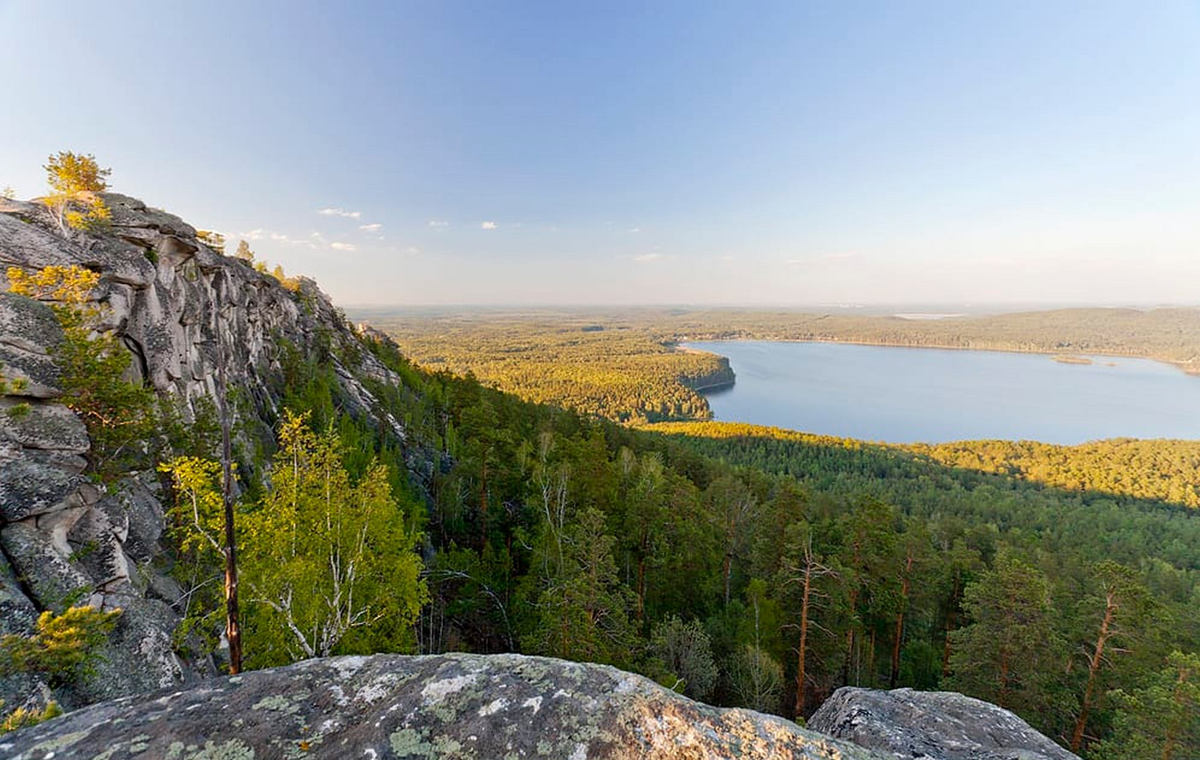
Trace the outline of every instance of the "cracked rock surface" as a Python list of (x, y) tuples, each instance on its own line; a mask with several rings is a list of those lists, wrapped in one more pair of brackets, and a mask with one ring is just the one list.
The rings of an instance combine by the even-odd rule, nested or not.
[(907, 760), (919, 758), (926, 760), (1080, 760), (1076, 756), (1034, 729), (1012, 712), (992, 704), (952, 692), (921, 692), (906, 688), (886, 691), (844, 686), (835, 692), (808, 720), (809, 728)]
[(713, 708), (678, 695), (645, 678), (604, 666), (517, 655), (465, 655), (413, 656), (387, 655), (317, 659), (279, 668), (210, 680), (187, 691), (163, 691), (144, 699), (124, 699), (96, 705), (0, 738), (0, 756), (14, 760), (160, 758), (249, 760), (253, 758), (554, 758), (577, 760), (604, 758), (776, 758), (780, 760), (881, 760), (888, 757), (809, 731), (783, 719), (746, 710)]

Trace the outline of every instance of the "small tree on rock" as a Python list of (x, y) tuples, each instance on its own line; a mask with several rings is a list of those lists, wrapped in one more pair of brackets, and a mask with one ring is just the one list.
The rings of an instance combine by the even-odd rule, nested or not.
[[(107, 189), (107, 178), (111, 173), (111, 169), (101, 169), (93, 155), (76, 154), (69, 151), (62, 151), (55, 155), (51, 155), (45, 166), (50, 193), (42, 200), (54, 214), (60, 229), (65, 233), (68, 226), (75, 229), (90, 230), (106, 225), (111, 219), (111, 213), (97, 194)], [(83, 210), (72, 208), (72, 204), (82, 206)]]

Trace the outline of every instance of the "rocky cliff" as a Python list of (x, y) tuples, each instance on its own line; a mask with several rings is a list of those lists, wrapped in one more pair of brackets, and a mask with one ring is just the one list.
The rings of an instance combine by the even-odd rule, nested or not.
[[(0, 373), (9, 380), (8, 394), (0, 397), (0, 413), (18, 406), (22, 414), (0, 414), (0, 633), (30, 633), (39, 612), (86, 601), (99, 608), (124, 610), (95, 678), (68, 689), (56, 689), (55, 697), (67, 707), (182, 684), (216, 672), (208, 658), (187, 660), (173, 638), (184, 605), (183, 590), (167, 574), (171, 560), (164, 543), (163, 490), (156, 472), (133, 472), (104, 487), (83, 473), (90, 444), (84, 424), (60, 402), (59, 375), (49, 352), (63, 335), (48, 305), (8, 293), (3, 271), (13, 266), (32, 271), (51, 265), (81, 265), (101, 275), (93, 296), (102, 318), (100, 329), (116, 335), (131, 354), (130, 374), (179, 407), (185, 419), (217, 393), (217, 351), (227, 351), (228, 385), (238, 392), (241, 435), (269, 441), (281, 394), (281, 356), (287, 345), (301, 352), (327, 351), (337, 364), (340, 404), (373, 420), (384, 433), (404, 441), (403, 426), (380, 409), (362, 379), (397, 380), (370, 353), (360, 350), (359, 337), (316, 286), (305, 280), (293, 291), (247, 263), (211, 250), (184, 221), (127, 196), (104, 195), (113, 216), (111, 230), (104, 235), (61, 234), (42, 205), (0, 200), (0, 345)], [(10, 710), (28, 700), (43, 701), (51, 694), (46, 684), (0, 678), (0, 697)]]

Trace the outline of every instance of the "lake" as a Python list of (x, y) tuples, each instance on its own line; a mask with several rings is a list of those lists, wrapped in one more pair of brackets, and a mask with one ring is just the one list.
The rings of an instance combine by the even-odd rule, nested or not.
[(815, 433), (897, 443), (940, 442), (974, 439), (1026, 439), (1065, 444), (1115, 437), (1200, 439), (1200, 377), (1189, 376), (1169, 365), (1144, 359), (1093, 357), (1093, 364), (1064, 364), (1047, 355), (981, 351), (881, 347), (842, 344), (757, 341), (689, 342), (686, 347), (728, 357), (737, 379), (734, 386), (705, 393), (716, 419), (774, 426)]

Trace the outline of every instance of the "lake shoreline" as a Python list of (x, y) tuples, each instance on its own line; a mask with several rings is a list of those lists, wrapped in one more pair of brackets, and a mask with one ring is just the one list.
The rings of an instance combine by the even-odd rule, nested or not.
[[(806, 343), (865, 346), (870, 347), (921, 349), (955, 351), (981, 351), (1001, 353), (1048, 356), (1053, 357), (1060, 355), (1061, 351), (1030, 349), (1002, 348), (935, 344), (915, 344), (886, 341), (875, 341), (829, 338), (808, 338), (738, 337), (736, 338), (691, 338), (686, 341), (668, 342), (662, 344), (675, 350), (689, 353), (715, 353), (687, 347), (685, 343), (734, 343), (743, 342)], [(1098, 350), (1077, 353), (1082, 355), (1099, 357), (1147, 360), (1174, 367), (1185, 375), (1192, 377), (1200, 377), (1200, 367), (1193, 363), (1160, 358), (1144, 354), (1124, 353)]]
[[(1200, 429), (1189, 421), (1200, 417), (1200, 389), (1168, 362), (1120, 354), (1070, 355), (1046, 352), (970, 348), (959, 346), (918, 346), (846, 340), (772, 340), (741, 338), (709, 341), (690, 341), (677, 347), (682, 351), (710, 353), (727, 360), (737, 373), (737, 384), (697, 383), (714, 421), (745, 423), (890, 444), (939, 443), (957, 440), (1028, 440), (1067, 446), (1108, 437), (1200, 439)], [(1123, 358), (1118, 368), (1105, 368), (1104, 356)], [(918, 348), (926, 351), (884, 351), (895, 348)]]

